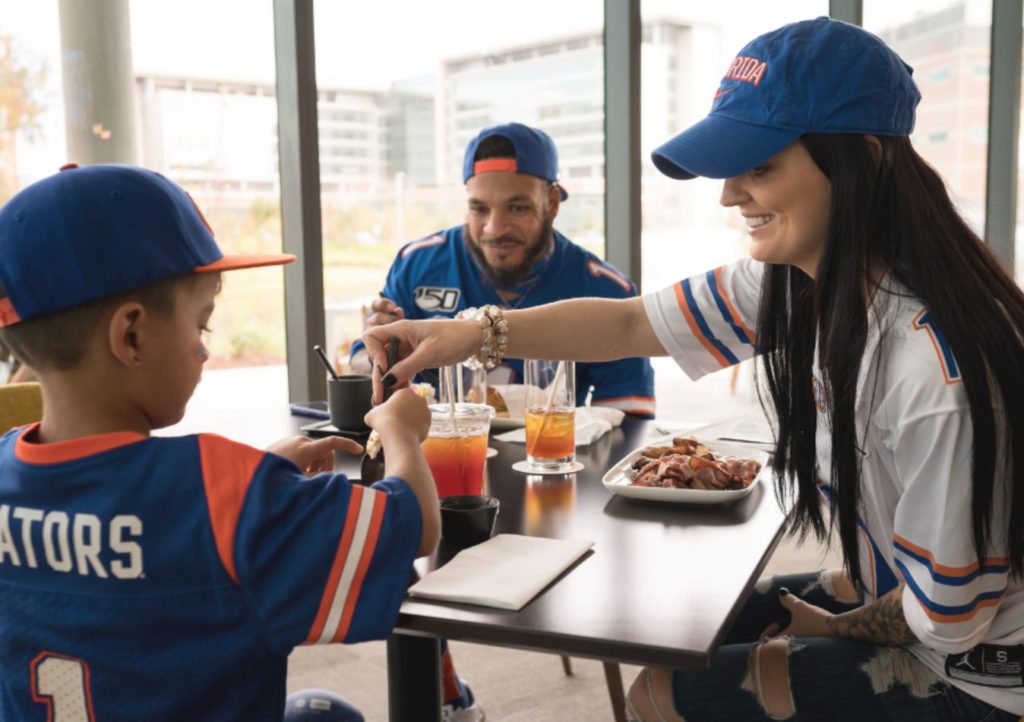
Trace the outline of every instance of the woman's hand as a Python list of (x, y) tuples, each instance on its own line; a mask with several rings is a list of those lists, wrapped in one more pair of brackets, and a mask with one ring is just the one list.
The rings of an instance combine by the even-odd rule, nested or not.
[[(383, 398), (383, 387), (401, 387), (407, 385), (420, 370), (427, 368), (439, 368), (463, 361), (479, 352), (482, 341), (482, 333), (479, 323), (473, 320), (432, 319), (421, 321), (403, 321), (365, 329), (362, 339), (374, 364), (374, 403), (380, 403)], [(379, 370), (387, 367), (387, 345), (391, 338), (398, 338), (398, 360), (381, 380)]]
[(266, 450), (288, 459), (297, 465), (307, 477), (319, 473), (333, 470), (334, 462), (334, 451), (344, 451), (354, 454), (360, 454), (364, 448), (353, 440), (338, 436), (330, 436), (315, 440), (305, 436), (291, 436), (273, 443)]
[(769, 625), (761, 634), (761, 640), (769, 639), (781, 635), (804, 637), (829, 637), (834, 636), (828, 628), (826, 620), (834, 615), (823, 609), (805, 602), (783, 588), (780, 592), (779, 602), (790, 613), (791, 617), (789, 624), (784, 627), (776, 621)]

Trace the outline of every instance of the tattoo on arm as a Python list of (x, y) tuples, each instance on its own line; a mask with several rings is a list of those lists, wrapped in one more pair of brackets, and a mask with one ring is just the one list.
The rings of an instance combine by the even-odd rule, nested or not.
[(827, 617), (825, 623), (832, 636), (895, 646), (919, 642), (909, 627), (903, 614), (901, 600), (903, 584), (874, 602), (848, 612)]

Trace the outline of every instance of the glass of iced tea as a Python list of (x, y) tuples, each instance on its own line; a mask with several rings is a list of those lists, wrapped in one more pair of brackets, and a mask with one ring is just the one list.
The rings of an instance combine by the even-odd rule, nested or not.
[(530, 359), (524, 361), (526, 450), (528, 465), (537, 469), (552, 472), (571, 471), (575, 456), (575, 415), (576, 399), (574, 362), (570, 361), (557, 361)]
[(421, 444), (424, 454), (433, 474), (439, 497), (482, 494), (486, 462), (488, 435), (493, 408), (484, 404), (459, 403), (453, 404), (429, 404), (432, 417), (428, 438)]

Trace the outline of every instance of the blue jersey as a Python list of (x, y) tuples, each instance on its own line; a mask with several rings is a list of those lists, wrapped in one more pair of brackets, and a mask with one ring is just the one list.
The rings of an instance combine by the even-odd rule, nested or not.
[[(399, 252), (388, 274), (383, 294), (402, 308), (409, 319), (452, 317), (462, 309), (492, 304), (508, 308), (477, 266), (466, 247), (462, 225), (405, 245)], [(623, 298), (636, 296), (635, 285), (616, 269), (555, 231), (553, 249), (535, 283), (514, 307), (528, 308), (564, 299), (586, 297)], [(655, 409), (653, 370), (647, 358), (628, 358), (620, 361), (576, 364), (578, 405), (583, 405), (590, 393), (592, 404), (610, 406), (646, 418), (653, 417)], [(490, 383), (522, 383), (522, 361), (507, 358), (489, 377)], [(364, 346), (358, 341), (351, 350), (353, 354)]]
[(0, 438), (0, 720), (281, 720), (284, 710), (287, 654), (298, 644), (359, 641), (386, 637), (395, 623), (421, 535), (422, 521), (416, 498), (404, 481), (391, 477), (369, 488), (350, 484), (343, 475), (323, 474), (307, 479), (291, 461), (210, 434), (156, 439), (124, 432), (43, 445), (29, 442), (37, 426), (12, 430)]

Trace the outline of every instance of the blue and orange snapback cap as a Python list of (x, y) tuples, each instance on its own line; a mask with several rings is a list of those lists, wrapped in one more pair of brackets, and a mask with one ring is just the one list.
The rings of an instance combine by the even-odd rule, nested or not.
[(132, 290), (172, 276), (194, 272), (211, 272), (288, 263), (296, 259), (291, 254), (225, 255), (217, 245), (212, 230), (188, 193), (160, 174), (136, 166), (108, 164), (77, 167), (71, 163), (56, 174), (28, 186), (0, 209), (0, 287), (6, 295), (0, 299), (0, 326), (8, 326)]
[(907, 137), (914, 128), (916, 107), (921, 96), (912, 78), (912, 69), (878, 37), (856, 26), (825, 17), (785, 25), (748, 43), (731, 63), (716, 92), (710, 113), (702, 120), (663, 144), (652, 153), (653, 164), (664, 174), (676, 179), (733, 177), (749, 171), (807, 133), (840, 133)]
[[(532, 175), (558, 185), (562, 201), (568, 197), (568, 192), (557, 182), (558, 160), (557, 150), (553, 141), (545, 132), (519, 123), (508, 123), (492, 126), (481, 130), (469, 143), (464, 154), (463, 173), (464, 183), (479, 173), (501, 171)], [(510, 142), (515, 152), (515, 158), (490, 158), (479, 160), (474, 160), (481, 141), (494, 136), (502, 137)]]

